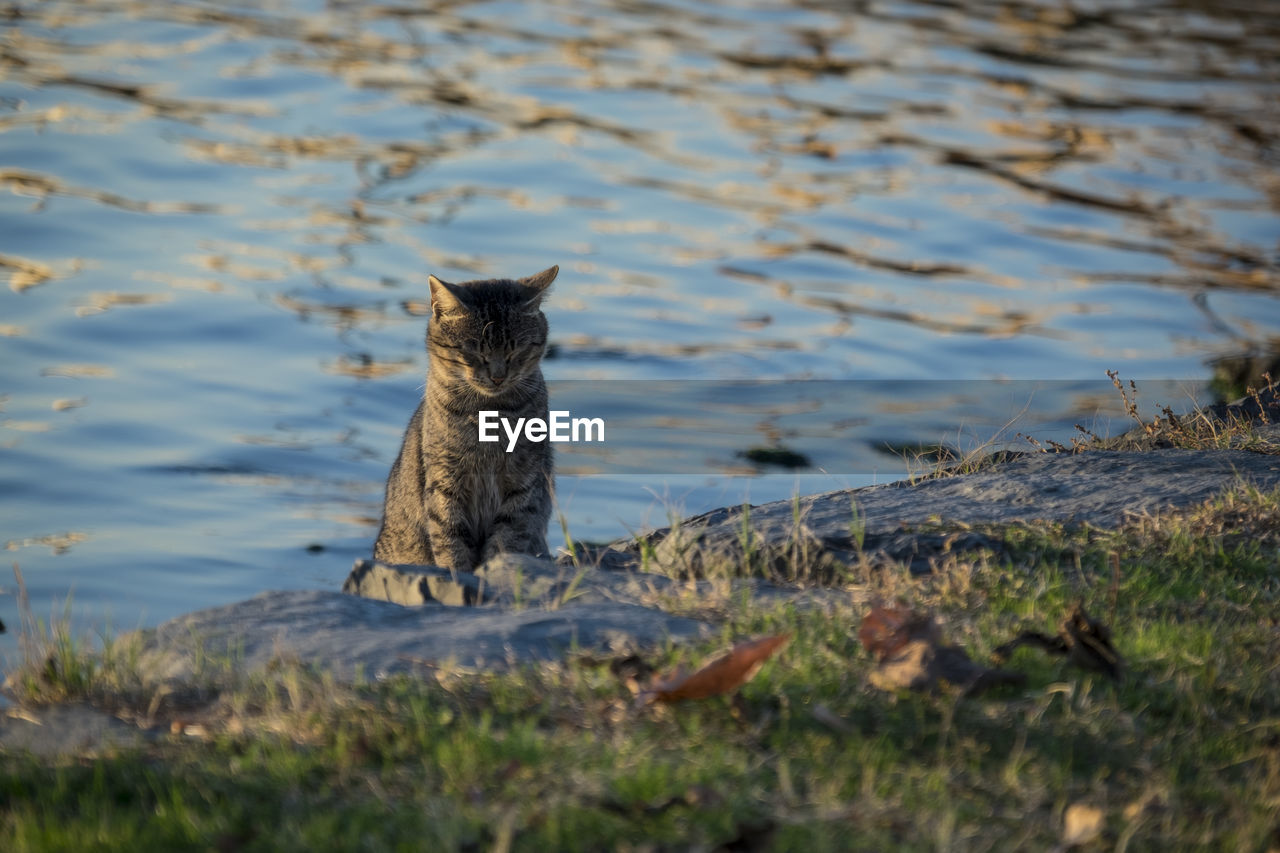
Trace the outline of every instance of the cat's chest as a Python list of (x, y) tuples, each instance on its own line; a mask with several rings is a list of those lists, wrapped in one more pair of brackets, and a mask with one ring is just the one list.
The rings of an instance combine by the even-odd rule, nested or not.
[(451, 484), (449, 491), (460, 499), (471, 519), (483, 522), (496, 516), (508, 491), (512, 488), (512, 468), (519, 461), (496, 445), (472, 444), (461, 453), (450, 453), (437, 460), (433, 479)]
[[(496, 516), (509, 493), (525, 486), (530, 471), (541, 470), (545, 448), (538, 443), (531, 444), (518, 435), (512, 436), (508, 427), (494, 431), (486, 439), (476, 413), (452, 411), (445, 405), (429, 406), (423, 432), (423, 456), (428, 475), (427, 480), (442, 486), (462, 504), (471, 519), (482, 522)], [(527, 412), (498, 409), (495, 413), (500, 424), (504, 417), (509, 424), (522, 424)], [(527, 407), (529, 412), (538, 412), (539, 406)]]
[(473, 468), (462, 473), (458, 483), (460, 496), (467, 509), (467, 515), (476, 521), (487, 522), (497, 515), (502, 502), (504, 488), (502, 478), (497, 470), (478, 468)]
[(500, 494), (509, 480), (509, 468), (514, 464), (511, 455), (503, 452), (498, 448), (480, 446), (469, 450), (466, 456), (459, 460), (458, 472), (468, 485), (479, 492)]

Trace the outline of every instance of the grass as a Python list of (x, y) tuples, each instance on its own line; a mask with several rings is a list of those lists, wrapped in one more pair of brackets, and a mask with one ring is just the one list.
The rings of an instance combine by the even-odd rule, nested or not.
[(1129, 431), (1115, 437), (1102, 437), (1079, 425), (1075, 428), (1080, 434), (1067, 446), (1050, 441), (1047, 448), (1029, 437), (1029, 442), (1039, 450), (1078, 452), (1089, 450), (1145, 450), (1157, 448), (1172, 448), (1196, 450), (1239, 449), (1280, 456), (1280, 445), (1274, 432), (1263, 430), (1272, 423), (1268, 401), (1274, 401), (1280, 388), (1269, 374), (1264, 374), (1262, 387), (1247, 386), (1244, 402), (1255, 407), (1254, 417), (1231, 409), (1193, 405), (1189, 412), (1179, 415), (1168, 405), (1162, 406), (1159, 414), (1148, 419), (1141, 415), (1138, 404), (1139, 390), (1135, 382), (1124, 383), (1116, 371), (1108, 371), (1108, 375), (1121, 397), (1127, 415), (1134, 425)]
[(0, 754), (0, 834), (7, 850), (88, 849), (210, 849), (671, 850), (675, 849), (934, 850), (1052, 849), (1062, 840), (1067, 809), (1081, 803), (1102, 811), (1102, 832), (1082, 849), (1266, 851), (1280, 846), (1280, 494), (1240, 488), (1194, 510), (1135, 521), (1120, 530), (1018, 526), (986, 529), (1001, 547), (948, 559), (933, 576), (881, 570), (870, 577), (869, 592), (936, 613), (947, 636), (980, 659), (1026, 626), (1051, 631), (1075, 600), (1111, 624), (1128, 673), (1118, 684), (1030, 648), (1017, 650), (1009, 665), (1029, 673), (1028, 687), (962, 700), (955, 695), (886, 694), (867, 686), (872, 663), (856, 639), (864, 607), (838, 595), (821, 607), (743, 605), (731, 610), (716, 642), (654, 651), (655, 665), (694, 664), (736, 637), (788, 630), (793, 642), (734, 697), (641, 709), (607, 665), (584, 658), (503, 673), (464, 674), (441, 669), (430, 679), (344, 685), (296, 665), (207, 685), (187, 704), (154, 700), (163, 687), (130, 670), (127, 656), (90, 666), (84, 645), (49, 645), (10, 684), (24, 704), (83, 699), (149, 723), (157, 735), (143, 747), (48, 760)]
[(120, 641), (104, 634), (96, 644), (90, 639), (77, 636), (71, 629), (71, 596), (66, 599), (61, 617), (46, 621), (34, 616), (20, 567), (16, 562), (13, 566), (20, 619), (19, 644), (24, 665), (9, 675), (5, 687), (29, 702), (44, 704), (86, 698), (107, 704), (114, 697), (134, 697), (141, 685), (137, 675), (139, 646), (136, 642)]
[(1263, 373), (1261, 387), (1246, 386), (1245, 409), (1193, 404), (1189, 412), (1177, 415), (1169, 405), (1160, 406), (1160, 413), (1149, 418), (1142, 414), (1139, 405), (1139, 389), (1135, 381), (1123, 382), (1116, 370), (1107, 374), (1119, 394), (1132, 427), (1120, 435), (1103, 436), (1080, 424), (1075, 425), (1077, 433), (1067, 444), (1054, 440), (1043, 441), (1021, 432), (1015, 433), (1031, 450), (1009, 448), (1006, 436), (1023, 413), (1018, 414), (980, 445), (965, 451), (944, 444), (891, 446), (906, 463), (909, 483), (985, 471), (1030, 452), (1140, 451), (1164, 448), (1195, 450), (1236, 449), (1280, 456), (1280, 434), (1272, 429), (1275, 409), (1271, 404), (1280, 396), (1280, 383)]
[[(644, 570), (662, 574), (677, 580), (710, 580), (726, 591), (732, 578), (754, 577), (785, 584), (836, 586), (849, 582), (854, 577), (854, 568), (834, 557), (805, 523), (805, 511), (797, 493), (792, 499), (791, 524), (784, 530), (761, 530), (752, 518), (752, 507), (747, 502), (729, 511), (734, 530), (733, 537), (705, 536), (706, 520), (682, 521), (673, 507), (668, 507), (670, 527), (655, 534), (633, 534), (631, 547)], [(860, 553), (866, 532), (855, 503), (851, 510), (850, 542)]]

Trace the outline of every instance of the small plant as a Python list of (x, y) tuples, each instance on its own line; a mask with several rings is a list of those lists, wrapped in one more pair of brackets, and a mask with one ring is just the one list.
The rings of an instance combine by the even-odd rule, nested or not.
[(1269, 454), (1280, 454), (1280, 448), (1275, 439), (1260, 432), (1258, 427), (1272, 424), (1271, 412), (1275, 405), (1277, 386), (1269, 374), (1262, 375), (1266, 383), (1262, 388), (1247, 387), (1246, 399), (1250, 405), (1217, 405), (1204, 408), (1193, 401), (1190, 411), (1179, 415), (1168, 405), (1161, 406), (1158, 414), (1149, 419), (1144, 417), (1139, 406), (1139, 388), (1134, 380), (1122, 381), (1117, 371), (1108, 370), (1107, 375), (1120, 395), (1125, 414), (1136, 426), (1121, 435), (1107, 438), (1080, 424), (1074, 424), (1078, 435), (1071, 438), (1069, 446), (1051, 439), (1040, 440), (1020, 432), (1018, 436), (1040, 452), (1077, 453), (1092, 450), (1143, 450), (1155, 448), (1174, 448), (1194, 450), (1240, 449)]
[(635, 540), (640, 554), (642, 571), (652, 571), (655, 562), (656, 548), (651, 539), (647, 537), (632, 534)]
[[(553, 601), (548, 604), (550, 610), (558, 609), (577, 597), (579, 587), (586, 574), (592, 567), (584, 558), (591, 549), (582, 547), (576, 542), (571, 534), (566, 516), (558, 507), (556, 513), (562, 532), (565, 550), (576, 572), (569, 583)], [(514, 593), (517, 607), (521, 605), (523, 575), (518, 573)]]
[(578, 589), (587, 572), (591, 567), (585, 564), (579, 565), (575, 559), (575, 564), (576, 572), (568, 585), (557, 598), (552, 609), (558, 609), (571, 601), (579, 595)]
[(914, 485), (926, 480), (981, 472), (1001, 463), (1019, 457), (1020, 452), (1007, 449), (1008, 442), (1007, 433), (1027, 412), (1031, 404), (1030, 398), (1022, 409), (1008, 420), (986, 440), (966, 451), (959, 450), (961, 443), (959, 434), (955, 446), (943, 444), (917, 446), (913, 451), (908, 448), (899, 448), (908, 470), (907, 483)]
[(562, 532), (565, 544), (565, 549), (576, 567), (578, 564), (578, 556), (576, 546), (569, 532), (567, 519), (564, 513), (557, 508), (557, 516)]
[(866, 519), (861, 515), (856, 498), (850, 496), (851, 517), (849, 527), (850, 539), (860, 560), (862, 559), (866, 533)]
[(644, 572), (656, 571), (656, 548), (650, 535), (642, 533), (626, 525), (627, 531), (632, 541), (632, 546), (639, 555), (640, 561), (640, 570)]
[(1121, 396), (1126, 413), (1136, 424), (1135, 429), (1114, 438), (1105, 439), (1077, 425), (1084, 438), (1073, 439), (1071, 450), (1076, 451), (1094, 449), (1126, 450), (1165, 447), (1198, 450), (1235, 448), (1280, 455), (1280, 449), (1275, 440), (1259, 433), (1258, 426), (1271, 424), (1269, 408), (1277, 393), (1277, 386), (1269, 374), (1263, 374), (1266, 384), (1260, 389), (1248, 386), (1246, 397), (1253, 405), (1254, 412), (1248, 412), (1246, 407), (1223, 405), (1205, 408), (1193, 403), (1191, 410), (1184, 414), (1176, 414), (1169, 405), (1161, 406), (1159, 414), (1148, 420), (1143, 417), (1138, 406), (1138, 387), (1134, 381), (1122, 382), (1117, 371), (1110, 370), (1106, 373)]
[(685, 524), (683, 517), (683, 508), (669, 501), (664, 504), (669, 526), (659, 544), (652, 546), (653, 565), (664, 574), (674, 578), (683, 579), (698, 577), (703, 572), (702, 555), (699, 551), (699, 531)]
[(47, 622), (34, 616), (20, 565), (13, 563), (20, 623), (19, 644), (22, 659), (16, 670), (9, 674), (4, 684), (18, 701), (41, 704), (79, 699), (91, 699), (112, 693), (136, 693), (143, 684), (137, 668), (140, 652), (138, 639), (117, 640), (103, 635), (99, 651), (91, 641), (77, 636), (72, 627), (72, 598), (69, 594), (63, 604), (61, 616)]
[(750, 503), (744, 502), (741, 508), (738, 530), (738, 540), (741, 553), (743, 574), (750, 574), (754, 573), (758, 560), (758, 552), (755, 534), (751, 527)]
[[(1268, 400), (1274, 400), (1276, 396), (1277, 385), (1270, 373), (1261, 374), (1266, 383), (1260, 390), (1251, 385), (1247, 386), (1246, 393), (1258, 407), (1258, 417), (1261, 423), (1268, 425), (1272, 423), (1269, 411), (1271, 404)], [(1265, 394), (1268, 399), (1263, 399)]]

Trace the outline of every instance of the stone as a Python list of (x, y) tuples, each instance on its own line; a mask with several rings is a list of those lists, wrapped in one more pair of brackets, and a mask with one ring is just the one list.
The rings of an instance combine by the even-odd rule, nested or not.
[(590, 561), (580, 568), (567, 561), (563, 562), (521, 554), (503, 554), (492, 558), (472, 572), (458, 572), (434, 566), (416, 565), (391, 565), (372, 560), (357, 560), (342, 589), (345, 593), (411, 607), (433, 602), (448, 606), (553, 607), (568, 601), (598, 601), (634, 597), (640, 587), (650, 590), (669, 587), (674, 581), (662, 575), (640, 572), (630, 563), (607, 570)]
[(484, 599), (480, 578), (468, 573), (457, 574), (435, 566), (394, 566), (371, 560), (357, 560), (352, 571), (344, 583), (342, 592), (366, 598), (391, 602), (405, 606), (418, 606), (432, 601), (451, 606), (465, 606), (478, 604)]
[[(928, 572), (932, 557), (986, 541), (980, 534), (966, 536), (912, 531), (910, 527), (948, 521), (962, 525), (1047, 521), (1115, 527), (1131, 514), (1152, 513), (1201, 503), (1242, 481), (1266, 490), (1280, 488), (1280, 457), (1241, 450), (1196, 450), (1162, 449), (1133, 452), (1090, 451), (1077, 454), (1030, 453), (980, 472), (925, 480), (912, 484), (901, 482), (835, 492), (749, 507), (749, 518), (755, 541), (778, 549), (799, 536), (811, 553), (815, 549), (848, 561), (856, 557), (855, 527), (861, 526), (863, 555), (885, 554)], [(742, 554), (741, 508), (721, 508), (648, 535), (658, 558), (688, 564), (699, 550), (726, 560)], [(617, 546), (639, 549), (634, 543)]]
[(65, 704), (0, 713), (0, 753), (25, 753), (45, 758), (72, 754), (82, 756), (97, 755), (109, 751), (139, 746), (152, 737), (153, 733), (126, 722), (107, 712), (81, 704)]
[(202, 676), (201, 667), (254, 671), (281, 659), (325, 669), (344, 681), (360, 676), (378, 678), (398, 673), (427, 673), (434, 667), (501, 669), (520, 663), (560, 659), (573, 650), (618, 655), (705, 634), (710, 625), (636, 604), (621, 602), (573, 602), (552, 610), (540, 607), (504, 608), (493, 606), (454, 607), (431, 601), (413, 608), (329, 590), (269, 591), (242, 602), (185, 615), (144, 633), (143, 667), (155, 678), (187, 679)]
[[(600, 549), (581, 549), (578, 562), (511, 555), (496, 558), (468, 574), (427, 566), (394, 566), (359, 560), (341, 593), (329, 591), (268, 592), (244, 602), (188, 614), (146, 633), (147, 663), (158, 676), (191, 677), (210, 657), (240, 669), (262, 667), (281, 657), (327, 669), (344, 678), (422, 671), (435, 665), (492, 668), (559, 658), (573, 650), (614, 655), (707, 634), (715, 629), (707, 622), (670, 615), (652, 604), (667, 594), (707, 597), (726, 588), (705, 580), (681, 581), (641, 570), (640, 544), (628, 539)], [(1192, 451), (1171, 449), (1136, 452), (1089, 452), (1078, 454), (1028, 454), (977, 473), (835, 492), (752, 507), (745, 533), (739, 506), (722, 508), (648, 535), (657, 563), (686, 560), (790, 559), (799, 550), (822, 559), (853, 561), (857, 556), (856, 528), (861, 527), (862, 554), (905, 562), (917, 571), (928, 571), (940, 555), (993, 545), (988, 535), (964, 529), (971, 524), (1048, 521), (1115, 527), (1130, 515), (1196, 505), (1244, 480), (1266, 490), (1280, 488), (1280, 457), (1237, 450)], [(849, 590), (802, 590), (749, 577), (731, 582), (729, 589), (761, 601), (821, 602), (826, 595), (849, 599)], [(956, 522), (951, 531), (933, 522)]]

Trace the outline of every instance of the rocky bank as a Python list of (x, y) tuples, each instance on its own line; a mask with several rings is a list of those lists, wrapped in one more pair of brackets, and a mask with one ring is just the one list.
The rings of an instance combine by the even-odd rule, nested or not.
[[(1050, 521), (1112, 527), (1132, 513), (1150, 513), (1198, 504), (1242, 481), (1267, 489), (1280, 488), (1280, 457), (1245, 450), (1165, 450), (1025, 455), (976, 473), (839, 491), (749, 508), (750, 541), (743, 538), (742, 507), (726, 507), (650, 534), (642, 542), (622, 541), (585, 555), (576, 567), (571, 560), (501, 559), (459, 576), (433, 567), (397, 567), (359, 560), (343, 590), (265, 592), (247, 601), (192, 613), (166, 623), (146, 634), (147, 658), (157, 675), (184, 677), (211, 655), (229, 656), (248, 669), (284, 656), (332, 670), (342, 678), (359, 673), (372, 677), (435, 666), (494, 667), (559, 657), (572, 650), (610, 654), (709, 633), (711, 623), (664, 611), (664, 602), (711, 592), (711, 581), (677, 582), (659, 570), (686, 569), (695, 574), (714, 562), (794, 558), (801, 552), (817, 562), (854, 560), (860, 531), (862, 553), (869, 561), (900, 561), (923, 573), (941, 556), (987, 543), (982, 535), (964, 530), (971, 524)], [(741, 580), (755, 597), (821, 596), (836, 593)]]
[[(359, 560), (341, 590), (273, 591), (234, 604), (194, 612), (142, 633), (141, 665), (151, 678), (183, 683), (210, 663), (251, 671), (281, 659), (313, 665), (344, 679), (451, 669), (501, 668), (524, 662), (562, 658), (571, 652), (611, 655), (712, 633), (716, 608), (699, 608), (701, 601), (732, 601), (744, 593), (756, 599), (816, 600), (859, 593), (855, 590), (774, 585), (757, 579), (673, 581), (669, 573), (693, 576), (708, 568), (750, 560), (811, 560), (815, 568), (853, 559), (909, 565), (913, 571), (926, 572), (941, 558), (962, 557), (965, 549), (992, 544), (986, 536), (969, 528), (980, 523), (1051, 522), (1113, 527), (1129, 515), (1193, 506), (1243, 482), (1265, 490), (1280, 489), (1280, 456), (1237, 450), (1161, 449), (1129, 452), (1094, 451), (1078, 454), (1027, 454), (974, 473), (828, 493), (748, 508), (750, 537), (744, 536), (743, 507), (726, 507), (648, 534), (639, 541), (622, 541), (558, 561), (506, 557), (459, 576), (435, 567), (393, 566)], [(0, 750), (49, 755), (83, 753), (135, 743), (154, 734), (82, 704), (41, 709), (12, 709), (0, 718)], [(1273, 442), (1280, 438), (1280, 428), (1266, 427)]]

